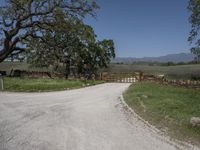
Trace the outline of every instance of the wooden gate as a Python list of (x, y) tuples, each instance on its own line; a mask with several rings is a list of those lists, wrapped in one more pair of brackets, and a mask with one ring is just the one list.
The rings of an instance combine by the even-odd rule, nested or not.
[(134, 83), (140, 80), (141, 80), (141, 74), (140, 72), (126, 73), (112, 73), (104, 72), (102, 73), (101, 74), (101, 79), (108, 82), (112, 82), (127, 83)]

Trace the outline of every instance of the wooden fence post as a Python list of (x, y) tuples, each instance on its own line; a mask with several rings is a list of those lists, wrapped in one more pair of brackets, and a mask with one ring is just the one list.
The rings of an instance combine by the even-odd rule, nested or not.
[(0, 74), (1, 87), (2, 92), (4, 89), (4, 83), (3, 78)]

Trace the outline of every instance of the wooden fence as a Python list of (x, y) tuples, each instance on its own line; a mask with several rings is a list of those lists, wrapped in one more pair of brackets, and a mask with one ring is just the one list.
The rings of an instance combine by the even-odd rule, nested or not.
[(163, 77), (159, 77), (154, 75), (145, 75), (144, 77), (143, 75), (143, 80), (146, 81), (151, 81), (159, 83), (166, 85), (172, 85), (182, 87), (192, 88), (196, 89), (200, 89), (200, 81), (190, 80), (173, 80), (167, 79)]

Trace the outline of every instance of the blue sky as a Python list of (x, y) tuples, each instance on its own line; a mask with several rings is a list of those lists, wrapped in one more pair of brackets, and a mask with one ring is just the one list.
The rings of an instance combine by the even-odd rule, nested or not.
[(101, 8), (97, 13), (97, 20), (89, 17), (85, 20), (86, 23), (91, 25), (94, 29), (99, 39), (110, 38), (114, 40), (116, 45), (117, 56), (124, 57), (134, 57), (155, 56), (159, 56), (169, 54), (185, 52), (189, 52), (191, 46), (187, 40), (188, 35), (190, 31), (190, 25), (188, 22), (189, 13), (187, 9), (188, 1), (190, 0), (99, 0), (97, 1)]

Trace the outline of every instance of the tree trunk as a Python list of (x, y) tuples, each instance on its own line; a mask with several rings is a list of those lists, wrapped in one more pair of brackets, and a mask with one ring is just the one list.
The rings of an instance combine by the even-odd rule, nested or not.
[(67, 60), (66, 63), (65, 73), (65, 77), (67, 80), (70, 73), (70, 60)]
[(10, 54), (12, 53), (12, 49), (7, 48), (9, 49), (4, 48), (4, 49), (0, 51), (0, 63), (4, 61), (9, 55)]

